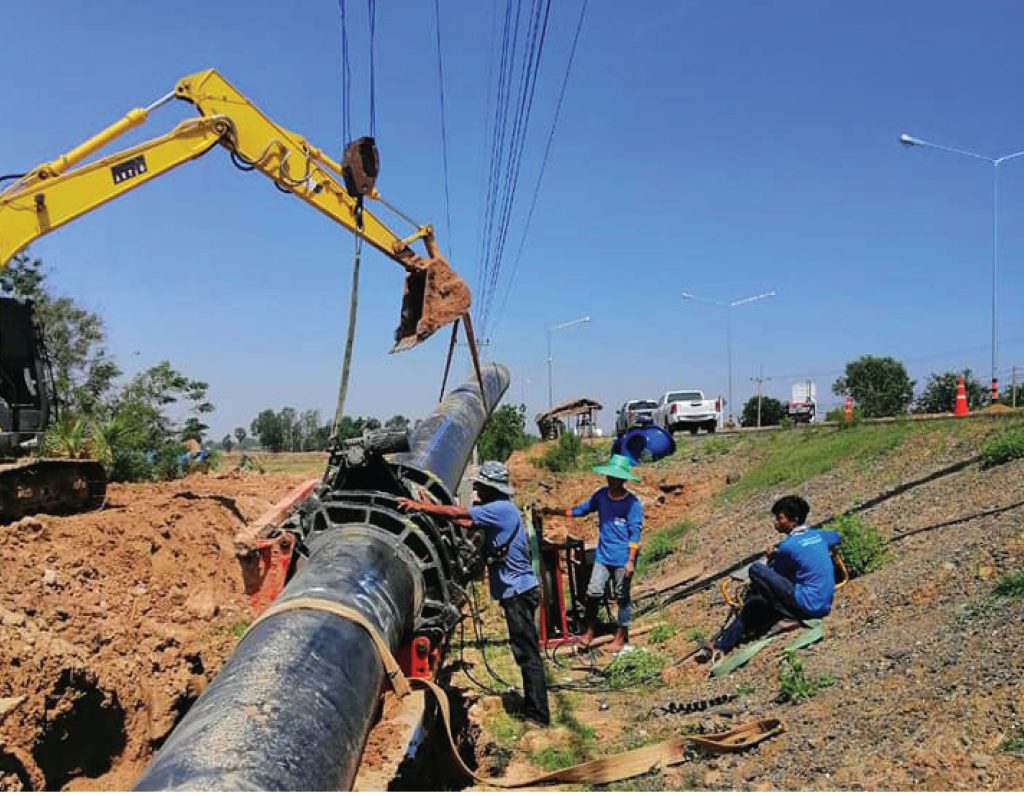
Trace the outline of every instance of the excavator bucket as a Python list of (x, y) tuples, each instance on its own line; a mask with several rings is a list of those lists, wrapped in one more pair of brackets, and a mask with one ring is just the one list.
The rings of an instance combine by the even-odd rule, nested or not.
[(422, 261), (423, 267), (408, 271), (405, 281), (400, 321), (395, 333), (395, 343), (391, 353), (403, 351), (413, 347), (426, 339), (439, 329), (468, 313), (471, 301), (469, 289), (444, 258), (436, 255)]

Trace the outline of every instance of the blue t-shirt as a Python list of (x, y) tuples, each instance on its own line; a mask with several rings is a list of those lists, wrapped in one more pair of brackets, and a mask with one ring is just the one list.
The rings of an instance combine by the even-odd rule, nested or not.
[(581, 517), (597, 511), (599, 520), (599, 534), (596, 561), (606, 566), (615, 567), (625, 566), (629, 558), (630, 545), (639, 545), (643, 521), (643, 511), (642, 504), (636, 496), (629, 492), (621, 499), (611, 499), (607, 486), (594, 493), (588, 500), (573, 507), (571, 513), (573, 517)]
[(468, 508), (473, 523), (485, 531), (485, 546), (489, 552), (502, 547), (511, 539), (506, 558), (502, 563), (488, 568), (491, 597), (496, 600), (506, 600), (540, 585), (532, 567), (531, 557), (524, 526), (519, 511), (510, 500), (504, 499)]
[(792, 532), (778, 545), (776, 554), (770, 564), (772, 569), (795, 584), (794, 599), (809, 617), (825, 617), (831, 610), (835, 587), (834, 567), (829, 550), (840, 543), (840, 536), (837, 532), (812, 528)]

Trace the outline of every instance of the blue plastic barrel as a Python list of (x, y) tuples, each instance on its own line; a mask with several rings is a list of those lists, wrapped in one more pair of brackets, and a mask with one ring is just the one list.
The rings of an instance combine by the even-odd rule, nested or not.
[(676, 447), (673, 436), (665, 429), (656, 425), (650, 425), (630, 430), (613, 442), (611, 453), (625, 455), (631, 460), (631, 464), (635, 465), (643, 461), (655, 461), (675, 453)]

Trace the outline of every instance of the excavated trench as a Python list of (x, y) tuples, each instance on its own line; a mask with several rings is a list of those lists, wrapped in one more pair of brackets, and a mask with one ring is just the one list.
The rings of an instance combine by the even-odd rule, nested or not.
[(52, 692), (47, 698), (43, 725), (32, 749), (32, 755), (44, 778), (46, 790), (57, 791), (76, 777), (97, 777), (108, 772), (125, 747), (127, 739), (124, 710), (116, 693), (102, 691), (95, 676), (83, 670), (65, 669), (61, 674)]
[[(417, 730), (411, 748), (388, 787), (388, 791), (449, 791), (462, 790), (473, 784), (452, 759), (449, 744), (440, 710), (434, 705), (428, 709), (423, 723)], [(469, 693), (454, 688), (446, 688), (451, 712), (452, 733), (461, 757), (471, 769), (477, 770), (476, 748), (481, 730), (469, 717), (469, 710), (475, 700)]]

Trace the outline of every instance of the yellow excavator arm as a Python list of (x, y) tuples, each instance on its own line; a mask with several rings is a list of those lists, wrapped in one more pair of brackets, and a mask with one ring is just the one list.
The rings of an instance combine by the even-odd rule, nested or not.
[[(400, 264), (407, 271), (400, 323), (395, 334), (395, 351), (412, 347), (449, 322), (468, 315), (471, 296), (467, 287), (438, 252), (431, 226), (417, 226), (410, 236), (399, 237), (363, 206), (364, 198), (381, 199), (373, 183), (376, 176), (376, 151), (372, 141), (364, 138), (348, 147), (343, 166), (300, 137), (273, 122), (212, 68), (179, 80), (173, 92), (144, 109), (136, 109), (69, 152), (26, 173), (0, 193), (0, 267), (5, 267), (15, 254), (36, 239), (184, 163), (201, 156), (218, 144), (227, 149), (236, 165), (245, 170), (256, 170), (270, 178), (279, 189), (298, 197)], [(174, 98), (190, 102), (200, 115), (182, 122), (166, 134), (82, 166), (78, 164), (120, 136), (145, 122), (152, 111)], [(418, 255), (410, 245), (422, 239), (427, 256)]]

